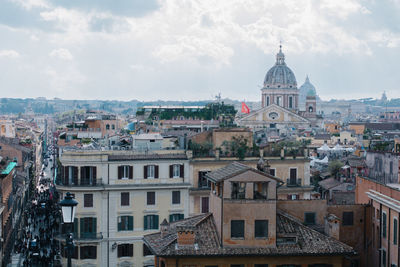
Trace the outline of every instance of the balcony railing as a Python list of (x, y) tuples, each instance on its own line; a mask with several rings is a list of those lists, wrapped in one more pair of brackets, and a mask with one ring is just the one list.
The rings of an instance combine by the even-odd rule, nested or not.
[(75, 187), (82, 186), (99, 186), (103, 185), (101, 177), (100, 179), (81, 179), (73, 181), (67, 181), (64, 179), (58, 178), (56, 181), (56, 185), (65, 186)]
[(286, 182), (286, 186), (289, 187), (300, 187), (302, 185), (301, 182), (301, 178), (287, 178)]

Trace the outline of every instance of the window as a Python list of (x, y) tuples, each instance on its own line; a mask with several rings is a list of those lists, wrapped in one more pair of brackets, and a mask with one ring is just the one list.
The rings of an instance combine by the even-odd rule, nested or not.
[(133, 244), (119, 244), (118, 247), (118, 257), (132, 257), (133, 255)]
[(353, 225), (353, 220), (354, 216), (353, 212), (343, 212), (342, 225), (346, 226), (350, 226)]
[(231, 223), (231, 238), (244, 238), (244, 220), (232, 220)]
[(118, 217), (118, 231), (132, 231), (133, 229), (133, 216), (122, 216)]
[(209, 211), (209, 197), (201, 197), (201, 212), (204, 213), (208, 213)]
[(268, 267), (268, 264), (254, 264), (254, 267)]
[(90, 166), (83, 166), (85, 167), (81, 167), (81, 185), (96, 185), (96, 174), (97, 176), (96, 170), (97, 172), (96, 167)]
[(148, 165), (144, 166), (144, 177), (145, 179), (150, 178), (159, 178), (159, 166), (155, 165)]
[(93, 194), (84, 194), (84, 207), (93, 207)]
[(387, 229), (387, 219), (386, 214), (384, 211), (382, 214), (382, 235), (385, 239), (387, 235), (387, 233), (386, 235)]
[(255, 182), (253, 185), (253, 198), (256, 199), (267, 199), (268, 183), (266, 182)]
[(155, 205), (155, 192), (147, 192), (147, 205)]
[(397, 245), (398, 233), (398, 222), (397, 218), (394, 218), (393, 223), (393, 244), (396, 245)]
[(289, 184), (292, 185), (297, 185), (297, 169), (295, 168), (290, 168), (290, 171), (289, 176), (290, 174), (289, 180)]
[(169, 170), (170, 178), (176, 178), (180, 177), (183, 178), (184, 176), (184, 165), (182, 164), (172, 164), (174, 165), (170, 165)]
[(153, 255), (153, 254), (146, 244), (143, 243), (143, 256), (146, 256)]
[(125, 166), (118, 166), (118, 179), (133, 179), (133, 166), (123, 165)]
[(184, 214), (170, 214), (169, 219), (170, 222), (178, 221), (184, 219)]
[(282, 104), (282, 97), (280, 96), (279, 95), (276, 99), (276, 104), (279, 106), (283, 105)]
[(231, 185), (231, 198), (234, 199), (245, 199), (246, 187), (246, 183), (242, 182), (232, 182)]
[(64, 176), (64, 182), (63, 180), (64, 185), (77, 185), (78, 183), (78, 167), (72, 166), (65, 166), (64, 168), (63, 166)]
[(289, 108), (293, 108), (293, 97), (291, 96), (289, 96)]
[(243, 264), (231, 264), (230, 267), (245, 267), (245, 265)]
[(180, 191), (172, 191), (172, 204), (180, 204), (181, 201), (180, 196)]
[(130, 194), (129, 192), (121, 192), (121, 206), (129, 206)]
[(147, 215), (145, 216), (144, 217), (144, 230), (157, 229), (158, 229), (158, 224), (159, 226), (158, 220), (159, 222), (159, 216), (157, 215)]
[(106, 124), (106, 130), (109, 130), (110, 129), (110, 125), (108, 124)]
[(198, 174), (198, 187), (201, 188), (210, 188), (211, 186), (211, 182), (207, 180), (205, 176), (206, 176), (207, 173), (209, 173), (209, 171), (199, 171)]
[(96, 259), (97, 257), (97, 247), (95, 246), (81, 246), (80, 249), (80, 259)]
[(274, 169), (270, 169), (269, 173), (271, 174), (269, 175), (275, 176), (276, 172), (276, 170)]
[(97, 218), (93, 217), (83, 217), (85, 218), (80, 218), (80, 237), (83, 238), (93, 238), (96, 236), (97, 224)]
[(270, 98), (268, 95), (266, 98), (266, 106), (269, 106), (270, 104)]
[(307, 225), (315, 225), (316, 223), (316, 214), (313, 212), (305, 212), (304, 215), (304, 223)]
[(112, 130), (115, 130), (115, 126), (116, 125), (112, 124)]
[(268, 238), (268, 220), (255, 220), (255, 238)]

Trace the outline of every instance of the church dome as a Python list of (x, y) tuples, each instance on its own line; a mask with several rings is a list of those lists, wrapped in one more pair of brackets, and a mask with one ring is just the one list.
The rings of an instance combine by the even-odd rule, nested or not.
[(300, 97), (311, 96), (316, 96), (316, 90), (315, 86), (311, 83), (308, 76), (307, 76), (305, 81), (303, 85), (301, 85), (299, 89), (300, 91)]
[(292, 70), (286, 65), (285, 61), (285, 57), (280, 46), (279, 52), (276, 56), (276, 62), (274, 66), (268, 71), (265, 77), (264, 84), (264, 88), (284, 88), (288, 89), (297, 87), (297, 84), (295, 76)]

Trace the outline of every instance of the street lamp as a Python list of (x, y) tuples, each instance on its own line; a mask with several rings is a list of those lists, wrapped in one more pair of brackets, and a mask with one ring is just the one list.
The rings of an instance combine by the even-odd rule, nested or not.
[(63, 220), (65, 224), (69, 225), (69, 230), (66, 237), (66, 242), (68, 258), (68, 267), (71, 267), (72, 263), (71, 262), (72, 251), (73, 247), (72, 228), (72, 224), (74, 221), (75, 211), (78, 204), (78, 202), (74, 199), (72, 194), (69, 192), (67, 192), (66, 195), (63, 200), (59, 203), (61, 207), (62, 210)]

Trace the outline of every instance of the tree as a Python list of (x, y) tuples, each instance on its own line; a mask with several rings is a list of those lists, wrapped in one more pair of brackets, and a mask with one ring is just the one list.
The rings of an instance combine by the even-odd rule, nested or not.
[(341, 161), (337, 160), (336, 160), (329, 162), (328, 168), (330, 172), (333, 177), (337, 178), (338, 175), (341, 169), (344, 165)]

